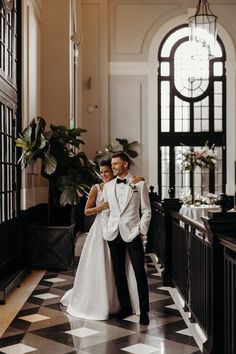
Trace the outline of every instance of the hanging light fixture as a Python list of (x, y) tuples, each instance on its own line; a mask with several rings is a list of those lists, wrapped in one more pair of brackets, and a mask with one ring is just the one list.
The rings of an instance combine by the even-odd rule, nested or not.
[(214, 53), (217, 33), (216, 24), (217, 20), (217, 16), (214, 15), (210, 9), (209, 4), (207, 0), (199, 0), (197, 6), (195, 15), (188, 18), (189, 26), (189, 38), (192, 42), (194, 46), (194, 52), (193, 57), (204, 57), (208, 59), (214, 58)]

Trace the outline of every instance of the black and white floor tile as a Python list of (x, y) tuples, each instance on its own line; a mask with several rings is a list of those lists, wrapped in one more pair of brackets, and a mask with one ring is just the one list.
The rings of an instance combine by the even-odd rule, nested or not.
[(46, 354), (72, 354), (76, 353), (85, 354), (114, 354), (123, 353), (146, 354), (152, 353), (161, 354), (200, 354), (201, 352), (180, 313), (167, 288), (163, 287), (159, 274), (150, 257), (147, 255), (147, 268), (150, 296), (150, 325), (144, 326), (139, 324), (139, 317), (135, 315), (130, 316), (120, 322), (112, 315), (108, 321), (95, 321), (79, 319), (66, 313), (66, 308), (60, 304), (60, 299), (67, 289), (71, 288), (74, 280), (75, 270), (57, 272), (47, 272), (0, 339), (0, 353), (13, 354), (35, 353)]

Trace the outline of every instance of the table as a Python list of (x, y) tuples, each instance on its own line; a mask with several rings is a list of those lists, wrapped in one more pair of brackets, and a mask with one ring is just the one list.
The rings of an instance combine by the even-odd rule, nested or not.
[(220, 212), (221, 210), (219, 206), (215, 205), (202, 205), (198, 206), (194, 205), (183, 205), (180, 210), (179, 212), (183, 215), (192, 219), (198, 222), (203, 223), (201, 219), (201, 217), (208, 216), (208, 211), (215, 211)]

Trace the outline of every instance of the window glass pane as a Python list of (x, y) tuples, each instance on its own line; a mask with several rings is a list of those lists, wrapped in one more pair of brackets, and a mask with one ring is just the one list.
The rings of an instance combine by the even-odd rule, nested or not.
[(169, 81), (163, 81), (161, 84), (161, 130), (162, 132), (166, 132), (169, 131), (170, 127), (169, 118), (170, 120), (170, 112), (169, 114), (170, 106), (170, 85)]
[(194, 105), (194, 117), (195, 119), (199, 119), (201, 116), (201, 107), (196, 107), (196, 105)]
[(172, 49), (174, 43), (176, 42), (183, 37), (188, 37), (188, 29), (189, 28), (185, 27), (181, 29), (179, 29), (171, 34), (167, 39), (164, 44), (161, 51), (161, 56), (164, 57), (169, 57), (171, 49)]
[(214, 124), (215, 126), (215, 131), (217, 132), (222, 131), (222, 120), (215, 120)]
[(222, 147), (216, 147), (217, 154), (217, 158), (215, 168), (215, 193), (219, 194), (222, 193)]
[(190, 120), (189, 119), (187, 120), (183, 120), (183, 132), (187, 132), (190, 131)]
[(222, 50), (218, 42), (216, 40), (215, 49), (215, 57), (222, 57)]
[(160, 75), (163, 76), (169, 76), (170, 72), (169, 67), (169, 63), (167, 62), (162, 62), (161, 64)]
[(223, 72), (223, 66), (222, 62), (215, 62), (213, 66), (213, 75), (216, 76), (222, 76)]
[(200, 132), (201, 130), (201, 120), (195, 119), (194, 122), (194, 131), (196, 132)]
[(167, 147), (163, 146), (165, 147), (161, 147), (161, 170), (162, 172), (161, 177), (162, 193), (162, 197), (168, 197), (169, 181), (169, 147)]
[(175, 132), (181, 132), (183, 130), (182, 127), (182, 120), (175, 119)]
[(209, 119), (209, 108), (207, 107), (203, 107), (202, 110), (202, 117), (200, 118), (205, 119)]
[(161, 105), (164, 107), (169, 107), (170, 99), (170, 85), (169, 81), (163, 81), (161, 84)]
[(214, 107), (214, 115), (215, 119), (222, 119), (222, 107)]
[(170, 107), (166, 107), (162, 106), (161, 109), (161, 115), (163, 120), (169, 120), (170, 115), (169, 108)]
[(215, 106), (222, 106), (222, 95), (220, 94), (215, 94), (214, 97), (214, 102)]
[(161, 125), (161, 131), (164, 132), (169, 132), (170, 130), (170, 126), (169, 121), (166, 121), (162, 120)]
[(217, 94), (222, 94), (222, 82), (216, 81), (214, 83), (214, 92)]
[(187, 97), (197, 97), (203, 93), (207, 89), (209, 81), (209, 61), (197, 61), (192, 59), (192, 47), (190, 41), (186, 41), (180, 45), (177, 49), (175, 53), (174, 62), (174, 80), (176, 88), (181, 94)]
[(206, 121), (202, 121), (202, 131), (206, 131), (205, 132), (209, 131), (209, 121), (208, 120)]
[(184, 101), (180, 99), (177, 97), (175, 97), (174, 109), (175, 113), (175, 132), (185, 132), (190, 131), (190, 117), (189, 106), (189, 102)]
[(190, 175), (189, 171), (184, 171), (183, 173), (182, 158), (183, 152), (185, 148), (182, 146), (176, 146), (175, 149), (175, 180), (176, 196), (180, 197), (186, 194), (191, 194), (190, 187)]

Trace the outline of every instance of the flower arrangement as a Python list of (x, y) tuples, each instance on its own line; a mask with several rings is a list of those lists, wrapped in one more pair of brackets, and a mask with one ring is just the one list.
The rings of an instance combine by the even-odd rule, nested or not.
[(184, 205), (188, 205), (192, 204), (193, 199), (191, 194), (186, 194), (180, 197), (180, 198), (182, 201)]
[(215, 145), (214, 144), (210, 147), (208, 146), (208, 142), (206, 142), (205, 146), (199, 150), (193, 150), (187, 147), (185, 147), (185, 149), (182, 155), (182, 160), (183, 170), (193, 170), (195, 166), (198, 166), (202, 168), (213, 168), (216, 162), (216, 157), (217, 155), (215, 150), (214, 149)]
[(218, 196), (217, 194), (209, 193), (208, 194), (204, 196), (197, 193), (196, 192), (194, 199), (193, 197), (190, 193), (190, 191), (183, 191), (180, 197), (180, 201), (181, 199), (184, 205), (189, 205), (194, 204), (195, 206), (208, 205), (214, 205), (218, 204)]
[(204, 199), (204, 202), (209, 205), (213, 205), (217, 204), (218, 200), (218, 198), (217, 194), (212, 193), (208, 193)]

